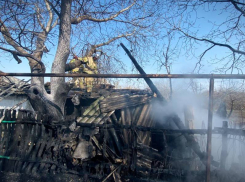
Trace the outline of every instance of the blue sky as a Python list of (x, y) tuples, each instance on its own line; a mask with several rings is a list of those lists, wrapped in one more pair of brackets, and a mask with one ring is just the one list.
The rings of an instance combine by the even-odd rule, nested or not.
[[(218, 7), (216, 11), (206, 11), (203, 7), (198, 9), (198, 11), (191, 14), (190, 19), (196, 20), (195, 27), (192, 27), (191, 30), (192, 32), (198, 31), (198, 36), (200, 37), (208, 33), (212, 28), (212, 23), (224, 21), (227, 17), (227, 14), (225, 12), (221, 12)], [(179, 47), (181, 51), (180, 56), (176, 58), (171, 68), (171, 72), (174, 74), (181, 74), (192, 73), (193, 70), (198, 60), (198, 57), (188, 56), (184, 50), (184, 47)], [(23, 63), (19, 64), (13, 59), (11, 55), (5, 54), (0, 56), (0, 70), (7, 72), (27, 73), (30, 72), (29, 66), (27, 60), (23, 59)], [(212, 64), (211, 61), (212, 60), (219, 58), (225, 55), (228, 51), (228, 49), (217, 47), (207, 53), (203, 60), (203, 66), (199, 73), (211, 74), (209, 73), (215, 73), (216, 68), (220, 67), (220, 64)], [(166, 73), (166, 69), (159, 70), (158, 66), (155, 62), (157, 58), (155, 57), (151, 57), (150, 60), (142, 65), (146, 73), (150, 74), (157, 73), (163, 74)], [(46, 66), (46, 72), (50, 74), (51, 65), (55, 55), (56, 48), (54, 46), (50, 52), (43, 57), (44, 62)], [(118, 48), (119, 52), (119, 56), (127, 67), (127, 73), (137, 73), (136, 71), (132, 72), (132, 68), (133, 66), (130, 60), (125, 53), (122, 48)], [(195, 52), (196, 56), (200, 55), (206, 47), (205, 43), (201, 43), (196, 46)], [(176, 81), (176, 85), (181, 85), (182, 81)], [(205, 86), (207, 81), (201, 79), (201, 81)], [(161, 42), (160, 40), (159, 44), (165, 44), (164, 40)], [(127, 45), (127, 43), (123, 40), (121, 41)], [(134, 85), (134, 81), (132, 81), (132, 85)], [(48, 79), (45, 80), (48, 81)]]

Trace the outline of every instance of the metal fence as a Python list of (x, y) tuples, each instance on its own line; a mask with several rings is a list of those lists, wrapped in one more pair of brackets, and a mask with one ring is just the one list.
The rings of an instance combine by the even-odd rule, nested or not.
[[(210, 80), (209, 89), (209, 96), (208, 119), (208, 130), (186, 130), (178, 131), (172, 130), (166, 131), (168, 130), (161, 130), (164, 132), (172, 132), (170, 133), (178, 132), (191, 134), (198, 133), (203, 134), (203, 133), (207, 134), (207, 147), (206, 170), (207, 174), (206, 181), (210, 181), (210, 176), (211, 154), (211, 146), (212, 132), (222, 134), (224, 138), (229, 134), (237, 134), (244, 135), (244, 132), (241, 130), (234, 131), (230, 129), (225, 128), (216, 130), (212, 130), (213, 106), (214, 82), (215, 79), (245, 79), (245, 75), (235, 75), (203, 74), (94, 74), (90, 75), (86, 74), (73, 74), (53, 73), (41, 74), (33, 73), (0, 73), (0, 76), (25, 76), (38, 77), (84, 77), (107, 78), (176, 78), (174, 79), (181, 78), (197, 78), (208, 79)], [(8, 136), (1, 139), (1, 151), (6, 150), (13, 139), (10, 138), (15, 135), (12, 131), (20, 130), (20, 126), (12, 123), (6, 123), (2, 122), (1, 130), (4, 134)], [(34, 131), (35, 129), (36, 133), (35, 135), (36, 137), (43, 132), (43, 126), (37, 124), (34, 128), (33, 125), (29, 129)], [(139, 127), (134, 127), (134, 129), (139, 130), (148, 130), (153, 131), (155, 128)], [(125, 129), (132, 129), (131, 126), (120, 126)], [(7, 159), (7, 158), (11, 160), (11, 158), (8, 158), (8, 155), (1, 156), (2, 159)], [(22, 139), (14, 142), (19, 143), (22, 147)], [(224, 150), (222, 155), (224, 160), (225, 156), (225, 152)], [(14, 147), (11, 148), (10, 152), (11, 151), (15, 151)], [(23, 156), (28, 156), (29, 154), (27, 153)], [(23, 161), (19, 161), (19, 163), (23, 164)], [(104, 127), (99, 125), (95, 127)], [(48, 164), (54, 166), (56, 164)], [(225, 151), (226, 147), (223, 147)], [(19, 158), (16, 156), (16, 160)], [(2, 160), (0, 164), (4, 162)]]

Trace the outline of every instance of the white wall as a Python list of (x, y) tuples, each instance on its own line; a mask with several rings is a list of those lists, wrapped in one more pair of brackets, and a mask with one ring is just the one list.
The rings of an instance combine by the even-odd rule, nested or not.
[[(3, 108), (9, 109), (11, 108), (26, 98), (28, 97), (25, 96), (10, 96), (6, 98), (5, 98), (1, 101), (0, 102), (0, 109), (5, 109)], [(15, 109), (22, 109), (33, 110), (32, 106), (30, 105), (29, 101), (27, 101), (21, 105), (17, 108)]]

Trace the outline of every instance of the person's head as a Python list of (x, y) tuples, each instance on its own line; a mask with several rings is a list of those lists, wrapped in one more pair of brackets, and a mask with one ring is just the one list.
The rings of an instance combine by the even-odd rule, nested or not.
[(98, 53), (94, 53), (93, 56), (93, 60), (96, 61), (99, 59), (99, 54)]

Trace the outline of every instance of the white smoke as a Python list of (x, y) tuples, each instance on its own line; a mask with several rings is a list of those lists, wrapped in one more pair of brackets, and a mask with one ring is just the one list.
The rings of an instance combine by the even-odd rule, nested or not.
[[(193, 115), (193, 129), (207, 129), (208, 123), (208, 108), (209, 100), (208, 93), (204, 94), (196, 94), (182, 90), (178, 91), (180, 92), (175, 92), (170, 101), (166, 104), (162, 105), (156, 102), (153, 106), (152, 112), (157, 121), (161, 122), (165, 122), (164, 118), (172, 114), (177, 114), (184, 124), (184, 108), (186, 107), (191, 108)], [(245, 146), (244, 137), (240, 137), (228, 136), (228, 154), (226, 164), (226, 168), (229, 169), (233, 166), (236, 165), (245, 169), (243, 164), (245, 164), (245, 150)], [(221, 154), (222, 146), (222, 134), (212, 134), (212, 155), (214, 160), (219, 162)], [(213, 120), (212, 124), (212, 128), (218, 127), (222, 127), (222, 122), (223, 124), (224, 119), (220, 117), (215, 113), (220, 103), (215, 100), (214, 101)], [(198, 142), (200, 146), (202, 151), (206, 151), (206, 141), (207, 135), (195, 135), (195, 137)]]

